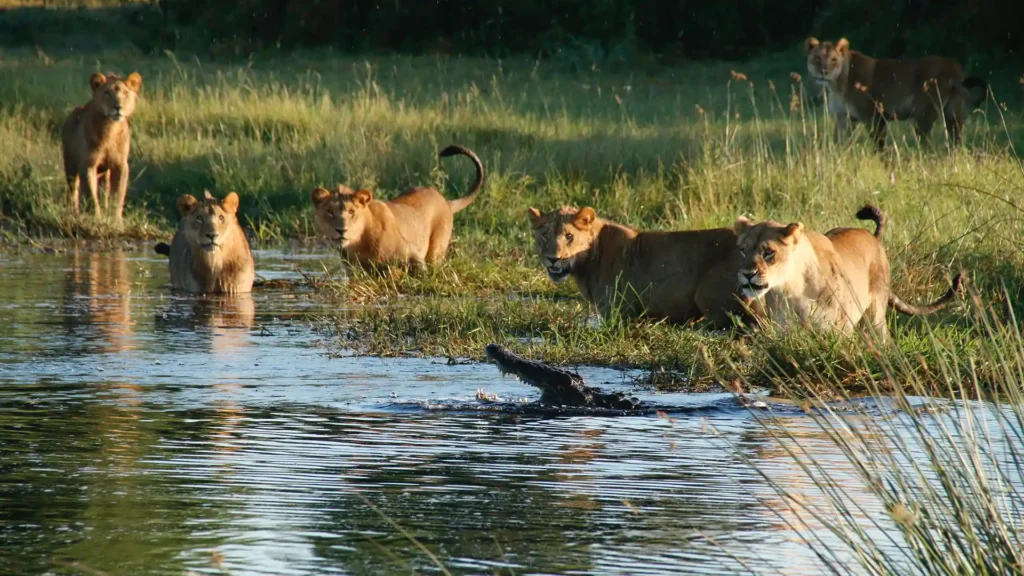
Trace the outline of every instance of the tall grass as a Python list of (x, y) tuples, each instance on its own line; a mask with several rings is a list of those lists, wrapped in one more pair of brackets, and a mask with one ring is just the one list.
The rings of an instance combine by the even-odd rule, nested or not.
[[(451, 197), (464, 192), (473, 171), (468, 162), (437, 159), (437, 150), (454, 141), (479, 153), (488, 173), (485, 191), (474, 205), (457, 216), (450, 258), (425, 276), (342, 279), (330, 292), (346, 305), (361, 305), (342, 320), (352, 343), (371, 342), (368, 353), (436, 352), (447, 338), (449, 353), (481, 353), (485, 333), (567, 362), (600, 359), (702, 372), (698, 345), (743, 359), (742, 347), (720, 337), (656, 325), (607, 327), (594, 339), (571, 282), (555, 287), (536, 264), (525, 207), (551, 209), (561, 204), (593, 205), (600, 215), (646, 230), (731, 226), (737, 215), (802, 221), (815, 230), (856, 224), (852, 214), (866, 201), (880, 205), (891, 221), (885, 239), (897, 293), (907, 300), (929, 300), (944, 289), (953, 270), (964, 269), (984, 297), (1021, 302), (1024, 223), (1017, 199), (1024, 181), (1016, 151), (1022, 127), (1018, 78), (992, 76), (996, 97), (968, 120), (964, 147), (950, 151), (938, 126), (927, 143), (918, 143), (904, 122), (893, 127), (889, 152), (877, 155), (861, 130), (850, 140), (834, 144), (831, 123), (812, 89), (800, 80), (804, 57), (793, 51), (746, 62), (604, 70), (601, 61), (584, 67), (562, 60), (495, 60), (437, 57), (341, 57), (322, 52), (224, 62), (117, 51), (73, 56), (32, 51), (7, 54), (0, 65), (0, 144), (12, 152), (0, 156), (0, 210), (7, 235), (166, 236), (176, 219), (173, 201), (182, 193), (239, 191), (242, 221), (256, 238), (269, 243), (314, 235), (308, 195), (312, 187), (343, 182), (392, 197), (410, 185), (435, 185)], [(133, 124), (132, 176), (125, 229), (64, 210), (58, 131), (68, 109), (88, 99), (87, 77), (94, 70), (142, 73), (142, 97)], [(855, 370), (849, 345), (834, 341), (803, 348), (780, 341), (778, 352), (823, 359), (837, 370)], [(893, 320), (897, 353), (930, 356), (932, 348), (916, 319)], [(966, 355), (976, 349), (978, 334), (965, 329), (955, 307), (941, 317), (943, 338), (958, 342)], [(454, 320), (440, 331), (435, 310), (452, 310)], [(506, 317), (533, 318), (517, 331), (506, 329)], [(447, 301), (454, 297), (491, 300), (470, 305)], [(644, 343), (633, 330), (641, 330), (653, 340)]]
[[(809, 449), (804, 433), (769, 416), (754, 414), (811, 483), (810, 491), (794, 489), (751, 460), (752, 464), (781, 498), (772, 506), (832, 574), (1024, 574), (1024, 341), (1015, 318), (1005, 323), (975, 298), (970, 319), (984, 336), (978, 354), (965, 360), (962, 351), (932, 336), (935, 347), (943, 351), (932, 366), (903, 357), (884, 362), (884, 374), (867, 379), (870, 400), (848, 396), (845, 383), (836, 376), (813, 368), (786, 386), (784, 392), (802, 404), (814, 427), (842, 456), (849, 476), (838, 470), (835, 459)], [(922, 370), (945, 384), (948, 402), (929, 400), (933, 380), (923, 377)], [(822, 530), (844, 546), (839, 550), (814, 530)], [(990, 371), (983, 387), (979, 370)], [(852, 476), (859, 484), (839, 480)]]

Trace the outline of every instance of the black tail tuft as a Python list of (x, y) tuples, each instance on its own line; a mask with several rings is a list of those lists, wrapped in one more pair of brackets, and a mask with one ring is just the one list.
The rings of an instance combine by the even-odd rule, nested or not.
[(989, 86), (986, 80), (982, 78), (973, 76), (963, 79), (962, 86), (967, 89), (976, 88), (982, 88), (982, 96), (971, 106), (974, 108), (980, 107), (987, 99), (989, 95)]
[(170, 254), (170, 245), (164, 242), (159, 242), (154, 247), (155, 252), (160, 255), (169, 256)]
[(453, 144), (448, 146), (439, 152), (439, 157), (443, 158), (458, 155), (464, 155), (471, 159), (474, 164), (476, 175), (475, 180), (468, 195), (462, 198), (449, 201), (452, 212), (456, 213), (466, 208), (475, 200), (481, 189), (484, 178), (484, 170), (481, 162), (475, 153), (467, 148), (457, 144)]
[(866, 205), (856, 212), (856, 218), (860, 220), (870, 220), (876, 222), (876, 229), (873, 235), (880, 240), (881, 238), (886, 220), (885, 216), (878, 207), (871, 205)]

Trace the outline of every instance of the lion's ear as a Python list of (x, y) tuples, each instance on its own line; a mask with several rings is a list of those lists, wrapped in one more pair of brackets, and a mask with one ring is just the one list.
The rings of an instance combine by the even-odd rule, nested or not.
[(845, 56), (849, 49), (849, 41), (844, 37), (839, 40), (836, 45), (836, 49), (840, 54)]
[(226, 211), (232, 214), (236, 213), (239, 206), (240, 199), (237, 193), (232, 190), (220, 203), (221, 207)]
[(597, 216), (595, 210), (591, 207), (585, 207), (576, 214), (574, 221), (574, 226), (580, 229), (585, 229), (590, 227), (590, 226), (595, 220)]
[(746, 217), (741, 215), (737, 219), (734, 225), (734, 230), (737, 236), (744, 234), (747, 230), (753, 226), (753, 223)]
[(818, 47), (820, 43), (818, 39), (814, 37), (808, 37), (804, 43), (804, 48), (807, 53), (811, 52), (814, 48)]
[(331, 197), (331, 192), (321, 187), (317, 187), (311, 192), (310, 197), (312, 202), (314, 206), (318, 206), (327, 200)]
[(141, 88), (142, 80), (141, 75), (136, 72), (132, 72), (124, 81), (126, 86), (134, 92), (138, 93)]
[(209, 190), (204, 190), (204, 199), (207, 200), (217, 200), (212, 194)]
[(373, 195), (371, 191), (366, 189), (359, 189), (355, 194), (355, 199), (358, 204), (364, 206), (370, 203), (373, 199)]
[(783, 240), (788, 244), (793, 244), (799, 241), (803, 234), (804, 228), (802, 222), (795, 222), (787, 225), (782, 232)]
[(92, 91), (96, 91), (100, 87), (104, 85), (107, 81), (107, 78), (101, 73), (96, 72), (92, 74), (89, 79), (89, 83)]
[(539, 226), (542, 218), (542, 213), (537, 209), (533, 207), (528, 207), (528, 215), (531, 221), (531, 224), (535, 227)]
[(177, 208), (181, 216), (185, 216), (198, 204), (198, 200), (193, 196), (189, 194), (183, 194), (177, 201)]

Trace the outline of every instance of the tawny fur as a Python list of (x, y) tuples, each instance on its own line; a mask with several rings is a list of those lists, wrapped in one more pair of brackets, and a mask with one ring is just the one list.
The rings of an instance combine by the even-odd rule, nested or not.
[(170, 246), (169, 261), (171, 281), (173, 289), (196, 293), (250, 293), (254, 280), (254, 262), (249, 243), (237, 219), (239, 200), (237, 193), (231, 192), (222, 200), (217, 200), (207, 192), (203, 200), (198, 200), (191, 195), (183, 195), (178, 200), (178, 209), (181, 216), (178, 229)]
[(738, 298), (736, 276), (739, 260), (735, 233), (728, 228), (671, 232), (641, 231), (597, 217), (593, 208), (578, 209), (563, 207), (545, 214), (532, 207), (529, 211), (537, 251), (551, 279), (557, 283), (570, 276), (575, 280), (582, 298), (596, 306), (605, 318), (618, 309), (626, 318), (646, 317), (684, 323), (703, 319), (715, 328), (727, 328), (733, 325), (731, 314), (743, 318), (745, 308)]
[(435, 188), (415, 187), (388, 201), (375, 200), (371, 191), (363, 189), (356, 191), (341, 185), (333, 192), (317, 187), (311, 193), (316, 225), (321, 234), (330, 239), (341, 242), (341, 248), (348, 259), (366, 267), (384, 266), (394, 264), (422, 267), (427, 263), (440, 261), (445, 257), (453, 231), (453, 215), (471, 205), (480, 192), (484, 177), (483, 165), (473, 152), (460, 146), (452, 145), (441, 151), (440, 158), (460, 154), (469, 157), (475, 164), (476, 178), (469, 195), (449, 202)]
[(987, 96), (987, 82), (977, 77), (967, 78), (957, 60), (938, 56), (903, 59), (883, 59), (870, 57), (849, 47), (849, 42), (844, 38), (835, 43), (821, 42), (812, 37), (805, 41), (808, 71), (811, 77), (828, 91), (829, 111), (836, 121), (836, 139), (847, 130), (847, 118), (868, 125), (878, 148), (884, 148), (887, 121), (913, 119), (918, 138), (925, 139), (938, 119), (943, 118), (951, 144), (958, 144), (964, 123), (969, 95), (968, 88), (977, 87), (984, 89), (981, 98), (971, 105), (976, 108)]
[(876, 235), (859, 228), (836, 228), (822, 234), (807, 229), (799, 222), (784, 225), (770, 220), (756, 224), (742, 217), (737, 220), (735, 228), (743, 258), (737, 278), (744, 295), (754, 300), (752, 308), (766, 319), (784, 327), (794, 314), (798, 322), (820, 329), (849, 333), (858, 325), (872, 328), (882, 341), (888, 340), (886, 313), (889, 306), (905, 314), (930, 314), (943, 308), (955, 298), (961, 283), (961, 275), (956, 277), (950, 290), (934, 303), (924, 306), (913, 306), (905, 303), (890, 291), (890, 266), (880, 239), (885, 219), (876, 207), (866, 206), (857, 213), (858, 219), (876, 221)]
[[(139, 74), (134, 72), (124, 79), (114, 75), (92, 74), (89, 80), (93, 98), (84, 106), (75, 108), (69, 115), (62, 128), (62, 150), (64, 169), (68, 187), (68, 201), (74, 213), (79, 212), (79, 194), (81, 187), (92, 200), (95, 214), (98, 218), (103, 211), (110, 211), (110, 194), (115, 192), (114, 216), (117, 221), (122, 219), (129, 178), (129, 156), (131, 139), (129, 121), (135, 110), (142, 79)], [(102, 211), (99, 195), (101, 177), (103, 186)]]

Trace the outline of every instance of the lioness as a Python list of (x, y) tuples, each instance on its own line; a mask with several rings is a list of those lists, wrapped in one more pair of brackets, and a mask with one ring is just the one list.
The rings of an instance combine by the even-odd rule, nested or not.
[(470, 158), (476, 167), (476, 178), (469, 195), (455, 200), (446, 200), (436, 189), (427, 187), (414, 187), (387, 202), (374, 199), (371, 191), (363, 189), (355, 191), (341, 185), (333, 192), (317, 187), (311, 194), (317, 229), (326, 237), (339, 241), (346, 257), (366, 267), (395, 263), (406, 264), (417, 268), (444, 259), (450, 242), (453, 229), (453, 215), (471, 205), (480, 192), (484, 177), (482, 163), (473, 152), (461, 146), (451, 144), (439, 153), (442, 158), (461, 154)]
[(62, 128), (62, 144), (63, 160), (68, 189), (68, 199), (74, 214), (79, 212), (79, 190), (82, 185), (92, 198), (96, 217), (101, 216), (101, 206), (98, 195), (99, 175), (104, 176), (103, 210), (109, 210), (111, 189), (116, 190), (115, 218), (121, 221), (129, 179), (130, 119), (135, 110), (138, 93), (143, 79), (134, 71), (126, 78), (122, 79), (114, 75), (92, 74), (89, 80), (93, 98), (84, 106), (75, 108), (69, 115)]
[(770, 220), (755, 224), (742, 216), (734, 223), (742, 259), (738, 279), (742, 293), (754, 301), (752, 308), (778, 324), (785, 325), (788, 313), (793, 312), (799, 320), (821, 328), (835, 328), (847, 333), (862, 321), (874, 328), (882, 341), (887, 340), (886, 311), (891, 308), (908, 315), (930, 314), (946, 306), (960, 289), (962, 277), (957, 275), (947, 293), (933, 303), (925, 306), (908, 305), (890, 291), (890, 268), (881, 240), (885, 219), (879, 208), (867, 205), (856, 213), (858, 219), (875, 221), (875, 235), (861, 228), (834, 228), (823, 235), (805, 228), (800, 222), (783, 225)]
[(884, 148), (887, 121), (913, 118), (918, 138), (925, 139), (941, 112), (951, 142), (957, 145), (965, 118), (969, 88), (982, 88), (982, 97), (971, 104), (975, 109), (987, 98), (988, 86), (985, 80), (977, 77), (966, 77), (956, 59), (934, 56), (911, 59), (877, 59), (851, 49), (845, 37), (834, 43), (810, 37), (805, 42), (808, 72), (815, 81), (827, 89), (829, 113), (836, 119), (836, 139), (847, 129), (847, 118), (868, 124), (879, 150)]
[(736, 274), (739, 262), (735, 233), (728, 228), (670, 232), (650, 231), (644, 232), (600, 218), (592, 207), (579, 209), (563, 207), (544, 214), (532, 206), (529, 210), (537, 250), (551, 280), (557, 283), (569, 276), (574, 278), (581, 295), (588, 302), (596, 304), (602, 316), (607, 317), (617, 309), (629, 319), (641, 316), (683, 323), (705, 318), (715, 328), (729, 328), (732, 324), (730, 313), (742, 317), (745, 309), (737, 294)]
[(203, 200), (198, 200), (190, 194), (182, 195), (176, 203), (181, 217), (178, 229), (169, 247), (162, 243), (154, 247), (157, 253), (168, 255), (172, 288), (193, 293), (250, 293), (254, 280), (254, 262), (248, 241), (236, 217), (239, 201), (238, 193), (231, 192), (221, 200), (217, 200), (207, 191)]

